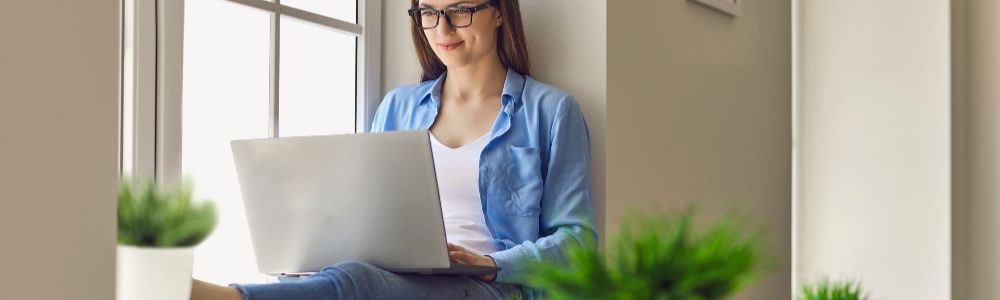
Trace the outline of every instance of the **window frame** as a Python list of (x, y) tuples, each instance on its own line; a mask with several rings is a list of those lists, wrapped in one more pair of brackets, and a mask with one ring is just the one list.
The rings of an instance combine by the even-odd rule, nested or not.
[[(122, 95), (121, 172), (137, 177), (154, 178), (161, 184), (174, 184), (181, 181), (182, 152), (182, 109), (184, 0), (123, 0), (123, 31)], [(272, 2), (261, 0), (226, 0), (270, 13), (270, 73), (268, 137), (278, 137), (279, 115), (280, 40), (281, 16), (287, 16), (328, 28), (356, 37), (356, 67), (355, 132), (361, 133), (369, 130), (381, 98), (381, 30), (382, 0), (357, 0), (357, 23), (350, 23), (306, 10), (283, 5), (277, 0)]]

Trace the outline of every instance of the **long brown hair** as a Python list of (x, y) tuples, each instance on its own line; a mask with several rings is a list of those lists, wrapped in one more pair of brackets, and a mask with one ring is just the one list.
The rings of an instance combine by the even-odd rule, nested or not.
[[(524, 35), (518, 0), (490, 0), (495, 3), (494, 8), (500, 12), (502, 20), (497, 32), (497, 50), (502, 64), (506, 67), (511, 68), (522, 75), (529, 76), (530, 67), (526, 41)], [(446, 67), (433, 51), (426, 38), (423, 29), (417, 27), (416, 23), (411, 20), (411, 33), (417, 56), (422, 68), (421, 82), (437, 78), (446, 71)], [(411, 0), (412, 7), (417, 7), (419, 0)]]

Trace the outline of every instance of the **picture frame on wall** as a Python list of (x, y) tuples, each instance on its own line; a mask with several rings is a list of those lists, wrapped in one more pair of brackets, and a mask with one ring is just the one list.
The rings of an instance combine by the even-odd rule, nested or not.
[(729, 15), (733, 17), (740, 16), (741, 12), (741, 3), (744, 0), (688, 0), (708, 7)]

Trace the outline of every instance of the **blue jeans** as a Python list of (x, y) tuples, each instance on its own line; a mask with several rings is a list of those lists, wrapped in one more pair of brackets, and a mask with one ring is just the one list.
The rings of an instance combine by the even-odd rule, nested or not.
[(485, 282), (475, 277), (461, 276), (400, 274), (384, 270), (365, 262), (349, 261), (329, 266), (317, 273), (301, 280), (266, 284), (231, 285), (239, 290), (245, 299), (250, 300), (317, 299), (505, 299), (524, 299), (520, 285), (492, 283)]

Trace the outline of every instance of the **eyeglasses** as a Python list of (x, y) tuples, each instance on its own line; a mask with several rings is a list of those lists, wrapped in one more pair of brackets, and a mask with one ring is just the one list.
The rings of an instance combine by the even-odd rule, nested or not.
[(413, 19), (416, 25), (423, 29), (432, 29), (438, 27), (440, 16), (444, 15), (450, 26), (454, 28), (465, 28), (472, 25), (472, 16), (477, 12), (496, 5), (494, 0), (472, 7), (449, 7), (441, 10), (425, 7), (417, 7), (409, 9), (408, 13)]

